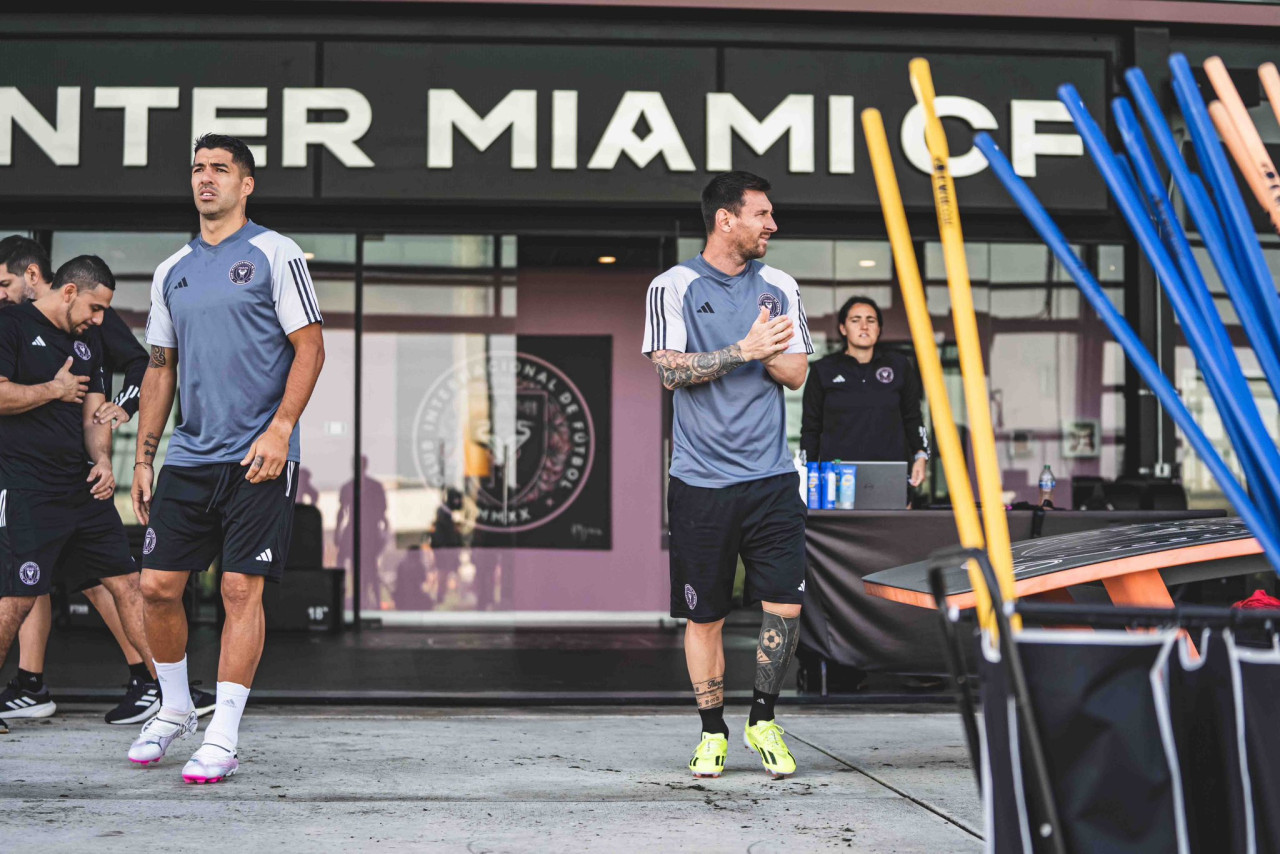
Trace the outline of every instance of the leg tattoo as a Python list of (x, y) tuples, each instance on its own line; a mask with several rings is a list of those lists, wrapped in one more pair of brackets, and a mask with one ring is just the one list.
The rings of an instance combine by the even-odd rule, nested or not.
[(723, 674), (702, 682), (694, 683), (693, 687), (696, 701), (700, 710), (723, 706), (724, 697)]
[(797, 646), (799, 633), (799, 617), (786, 618), (768, 612), (764, 612), (757, 653), (757, 666), (754, 686), (757, 691), (773, 695), (780, 693), (782, 683)]

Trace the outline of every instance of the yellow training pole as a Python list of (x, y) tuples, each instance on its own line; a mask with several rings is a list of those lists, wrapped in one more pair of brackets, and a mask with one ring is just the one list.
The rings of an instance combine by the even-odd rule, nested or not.
[[(975, 460), (988, 553), (1005, 602), (1012, 602), (1016, 597), (1009, 537), (1003, 501), (999, 464), (996, 454), (988, 391), (973, 303), (954, 184), (948, 165), (949, 153), (943, 127), (934, 108), (935, 93), (929, 65), (926, 59), (916, 58), (909, 63), (910, 83), (925, 114), (925, 138), (933, 165), (932, 185), (946, 270)], [(1015, 614), (1011, 621), (1015, 629), (1021, 626)]]
[[(883, 213), (925, 392), (933, 418), (935, 433), (961, 544), (969, 548), (984, 548), (983, 531), (974, 499), (961, 443), (950, 406), (932, 323), (881, 114), (875, 108), (862, 111), (861, 117)], [(989, 632), (995, 629), (987, 585), (976, 562), (970, 561), (968, 567), (970, 582), (975, 594), (976, 608), (980, 626)]]

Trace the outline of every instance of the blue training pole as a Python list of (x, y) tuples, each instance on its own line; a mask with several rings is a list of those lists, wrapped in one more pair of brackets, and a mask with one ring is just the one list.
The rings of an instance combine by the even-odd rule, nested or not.
[[(1280, 303), (1252, 223), (1232, 170), (1185, 56), (1176, 52), (1168, 60), (1173, 76), (1173, 88), (1206, 177), (1220, 208), (1228, 234), (1239, 251), (1244, 266), (1240, 273), (1251, 288), (1254, 302), (1267, 331), (1270, 349), (1274, 352), (1280, 348)], [(1261, 342), (1253, 341), (1255, 350), (1261, 349)], [(1272, 380), (1273, 389), (1280, 379)]]
[(1181, 429), (1220, 485), (1225, 495), (1257, 538), (1274, 570), (1280, 576), (1280, 543), (1252, 500), (1232, 474), (1128, 323), (1115, 308), (1093, 276), (1071, 249), (1064, 235), (1030, 189), (1014, 171), (1012, 166), (988, 133), (980, 132), (974, 137), (974, 142), (1031, 224), (1071, 276), (1162, 405)]
[[(1195, 318), (1195, 305), (1182, 286), (1180, 273), (1162, 244), (1150, 220), (1144, 216), (1141, 201), (1125, 182), (1103, 133), (1089, 113), (1078, 93), (1071, 84), (1064, 84), (1058, 89), (1060, 99), (1067, 108), (1086, 148), (1118, 203), (1124, 216), (1162, 281), (1174, 307), (1180, 317)], [(1241, 376), (1239, 384), (1233, 383), (1229, 371), (1216, 356), (1214, 343), (1201, 323), (1184, 324), (1183, 331), (1208, 382), (1227, 392), (1222, 397), (1224, 419), (1233, 417), (1244, 430), (1249, 443), (1263, 460), (1275, 460), (1274, 466), (1265, 465), (1256, 473), (1267, 480), (1270, 494), (1280, 495), (1280, 456), (1267, 434), (1252, 398)], [(1271, 520), (1274, 508), (1268, 508), (1264, 516)]]
[[(1182, 274), (1182, 282), (1162, 282), (1166, 289), (1176, 287), (1186, 291), (1197, 312), (1191, 316), (1178, 315), (1183, 326), (1203, 325), (1214, 353), (1231, 385), (1225, 389), (1209, 381), (1208, 386), (1234, 447), (1240, 455), (1248, 483), (1260, 490), (1259, 510), (1280, 530), (1280, 493), (1271, 493), (1265, 472), (1269, 462), (1280, 466), (1280, 457), (1270, 440), (1230, 341), (1181, 225), (1175, 216), (1136, 116), (1127, 100), (1118, 97), (1112, 101), (1113, 114), (1133, 168), (1149, 203), (1148, 211), (1154, 210), (1165, 248), (1171, 254)], [(1230, 410), (1222, 396), (1229, 394), (1240, 395), (1243, 407), (1256, 429), (1254, 433), (1227, 415)], [(1261, 448), (1256, 447), (1251, 437), (1260, 436)], [(1174, 301), (1175, 310), (1182, 303)]]
[(1133, 68), (1125, 72), (1125, 79), (1133, 95), (1136, 106), (1187, 205), (1189, 213), (1199, 232), (1251, 343), (1274, 396), (1280, 401), (1280, 356), (1270, 344), (1271, 338), (1250, 287), (1237, 264), (1238, 250), (1228, 238), (1203, 183), (1190, 171), (1166, 122), (1155, 96), (1140, 69)]

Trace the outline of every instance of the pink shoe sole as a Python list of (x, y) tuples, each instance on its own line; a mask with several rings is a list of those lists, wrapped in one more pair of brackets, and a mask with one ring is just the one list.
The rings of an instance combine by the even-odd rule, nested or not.
[(163, 757), (160, 757), (152, 760), (135, 760), (131, 758), (128, 760), (132, 763), (138, 766), (143, 767), (159, 763)]
[(212, 777), (200, 777), (183, 775), (184, 782), (191, 784), (209, 784), (219, 782), (226, 778), (222, 776)]

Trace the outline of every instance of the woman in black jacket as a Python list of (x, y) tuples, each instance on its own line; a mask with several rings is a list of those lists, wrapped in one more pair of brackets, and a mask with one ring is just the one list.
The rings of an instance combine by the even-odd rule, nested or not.
[(918, 487), (923, 482), (929, 449), (921, 411), (922, 385), (914, 364), (904, 355), (876, 347), (882, 328), (882, 313), (872, 298), (854, 295), (840, 308), (838, 329), (845, 346), (841, 352), (834, 353), (812, 363), (804, 391), (800, 444), (809, 462), (840, 460), (851, 461), (906, 461), (910, 463), (910, 484)]

